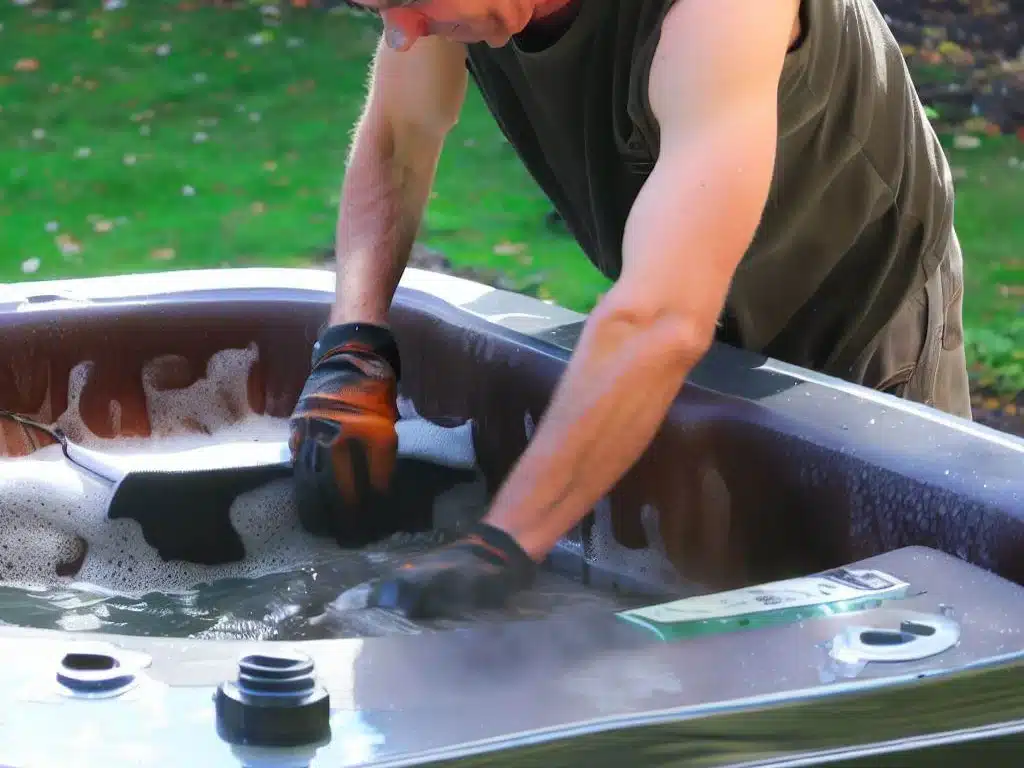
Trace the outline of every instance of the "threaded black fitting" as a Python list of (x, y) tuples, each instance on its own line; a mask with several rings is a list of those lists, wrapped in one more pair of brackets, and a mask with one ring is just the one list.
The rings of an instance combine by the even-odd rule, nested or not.
[(315, 681), (313, 660), (296, 652), (276, 651), (248, 655), (239, 660), (237, 680), (223, 682), (216, 691), (215, 702), (218, 735), (230, 744), (272, 747), (293, 747), (322, 741), (330, 736), (330, 706), (328, 691)]

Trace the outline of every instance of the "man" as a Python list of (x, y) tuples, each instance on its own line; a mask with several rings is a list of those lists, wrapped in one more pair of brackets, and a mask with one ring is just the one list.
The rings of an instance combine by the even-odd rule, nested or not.
[(374, 585), (370, 602), (423, 616), (497, 604), (530, 582), (535, 564), (625, 473), (651, 441), (691, 368), (717, 339), (970, 417), (961, 322), (962, 260), (953, 227), (953, 183), (943, 153), (917, 99), (898, 46), (870, 0), (361, 0), (354, 4), (381, 13), (385, 29), (343, 187), (337, 243), (337, 300), (292, 421), (297, 481), (308, 515), (339, 531), (355, 526), (387, 483), (394, 460), (398, 350), (387, 328), (387, 311), (417, 231), (445, 137), (457, 120), (471, 72), (497, 122), (594, 264), (616, 282), (594, 310), (539, 429), (477, 529), (461, 541), (412, 561)]

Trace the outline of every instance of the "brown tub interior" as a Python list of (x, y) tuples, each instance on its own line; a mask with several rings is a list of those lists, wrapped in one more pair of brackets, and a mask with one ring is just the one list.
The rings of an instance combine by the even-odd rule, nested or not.
[[(611, 494), (610, 514), (616, 541), (629, 549), (649, 545), (641, 519), (644, 508), (654, 512), (666, 552), (683, 577), (719, 589), (824, 569), (911, 544), (922, 544), (955, 553), (1015, 578), (1021, 561), (1006, 549), (1006, 537), (1021, 539), (1016, 521), (969, 532), (934, 510), (957, 501), (904, 478), (897, 478), (759, 419), (746, 403), (687, 386), (651, 448)], [(167, 369), (164, 387), (182, 387), (204, 374), (209, 357), (220, 350), (256, 345), (259, 357), (248, 382), (249, 402), (255, 412), (287, 417), (308, 372), (311, 344), (327, 313), (327, 303), (306, 296), (268, 300), (188, 301), (0, 315), (0, 407), (49, 422), (67, 407), (68, 374), (79, 362), (92, 361), (95, 367), (81, 398), (82, 415), (90, 430), (102, 437), (149, 434), (141, 377), (142, 365), (155, 358), (172, 354), (180, 359)], [(392, 317), (403, 355), (403, 390), (424, 417), (436, 420), (474, 419), (479, 463), (492, 489), (500, 482), (525, 446), (527, 414), (537, 422), (566, 362), (518, 338), (494, 335), (449, 313), (442, 320), (424, 302), (398, 300)], [(25, 455), (47, 441), (46, 436), (4, 421), (0, 430), (0, 452), (11, 457)], [(986, 510), (965, 509), (960, 522), (984, 515)], [(927, 492), (927, 504), (915, 503), (913, 516), (906, 509)], [(111, 401), (119, 403), (118, 424), (112, 417)]]

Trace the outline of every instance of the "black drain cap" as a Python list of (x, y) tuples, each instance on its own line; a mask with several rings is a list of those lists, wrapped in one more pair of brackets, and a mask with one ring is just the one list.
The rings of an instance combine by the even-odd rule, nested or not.
[(239, 662), (237, 680), (222, 682), (215, 695), (217, 730), (222, 739), (232, 744), (272, 747), (294, 747), (323, 741), (330, 736), (330, 706), (328, 691), (315, 681), (313, 660), (297, 651), (275, 651), (244, 656)]
[(124, 667), (116, 656), (98, 651), (73, 651), (65, 654), (61, 661), (56, 674), (57, 682), (69, 693), (83, 695), (107, 694), (126, 690), (136, 679), (133, 669)]

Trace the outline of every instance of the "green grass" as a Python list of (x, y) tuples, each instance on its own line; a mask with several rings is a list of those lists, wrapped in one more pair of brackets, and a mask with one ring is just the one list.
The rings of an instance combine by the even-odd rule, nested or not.
[(951, 165), (958, 173), (955, 220), (964, 253), (965, 287), (964, 316), (969, 353), (980, 381), (1001, 390), (1024, 390), (1024, 145), (1011, 138), (985, 141), (980, 148), (971, 150), (946, 149)]
[[(305, 12), (290, 16), (257, 46), (249, 38), (268, 31), (257, 11), (185, 10), (167, 0), (147, 0), (110, 13), (96, 10), (100, 0), (92, 0), (68, 17), (5, 4), (0, 9), (0, 158), (0, 278), (9, 280), (225, 265), (306, 265), (323, 254), (333, 237), (337, 199), (351, 129), (365, 91), (366, 65), (377, 38), (373, 20)], [(474, 89), (443, 156), (422, 239), (459, 265), (501, 270), (520, 280), (542, 280), (545, 292), (564, 305), (586, 311), (607, 284), (568, 237), (548, 231), (543, 220), (550, 207), (499, 133)], [(957, 222), (967, 261), (968, 288), (965, 312), (970, 329), (1006, 335), (1021, 309), (1024, 280), (1024, 169), (1011, 167), (1011, 157), (1024, 158), (1024, 146), (1009, 139), (986, 140), (981, 150), (950, 150), (951, 163), (967, 175), (959, 184)], [(39, 63), (33, 72), (24, 69), (26, 59)]]
[[(0, 209), (6, 258), (0, 261), (0, 278), (23, 280), (22, 263), (38, 258), (37, 277), (105, 274), (130, 271), (224, 265), (306, 265), (330, 246), (347, 145), (365, 90), (367, 64), (377, 38), (374, 21), (341, 15), (295, 14), (258, 47), (247, 39), (266, 30), (256, 11), (181, 11), (165, 0), (151, 0), (116, 12), (81, 14), (69, 19), (5, 5), (0, 12)], [(425, 220), (424, 240), (459, 264), (499, 267), (520, 278), (544, 276), (547, 289), (570, 307), (587, 308), (606, 284), (569, 239), (547, 231), (542, 220), (549, 207), (495, 127), (475, 90), (442, 158), (435, 194)], [(58, 236), (70, 236), (81, 251), (64, 254)], [(35, 72), (15, 72), (21, 58), (39, 61)], [(514, 255), (499, 255), (504, 242), (528, 247)], [(162, 43), (172, 46), (166, 56), (156, 50)]]

